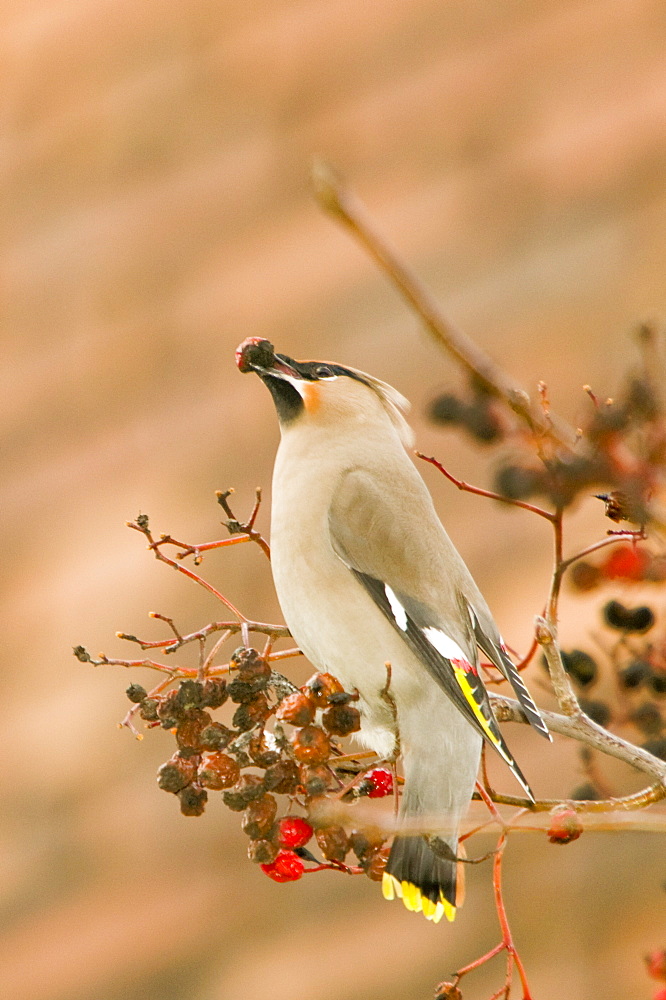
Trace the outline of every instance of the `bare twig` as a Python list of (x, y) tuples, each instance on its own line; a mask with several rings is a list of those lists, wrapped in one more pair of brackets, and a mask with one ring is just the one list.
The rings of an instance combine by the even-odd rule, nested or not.
[(550, 415), (546, 418), (539, 406), (534, 406), (525, 390), (507, 374), (459, 328), (444, 316), (436, 300), (424, 284), (377, 231), (362, 203), (328, 164), (317, 160), (312, 169), (312, 182), (316, 198), (321, 206), (347, 227), (387, 275), (424, 322), (427, 329), (437, 342), (459, 361), (466, 370), (475, 377), (488, 392), (503, 399), (531, 428), (569, 447), (576, 441), (575, 431), (563, 421)]

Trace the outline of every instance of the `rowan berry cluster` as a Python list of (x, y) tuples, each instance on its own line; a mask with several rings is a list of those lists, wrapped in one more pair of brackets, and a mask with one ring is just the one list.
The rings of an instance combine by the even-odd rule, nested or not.
[[(228, 678), (185, 679), (166, 693), (149, 695), (141, 685), (131, 684), (126, 694), (147, 724), (173, 731), (178, 749), (158, 770), (158, 787), (177, 796), (184, 816), (202, 815), (210, 793), (221, 792), (225, 806), (242, 814), (241, 827), (250, 839), (247, 855), (275, 882), (295, 881), (308, 871), (334, 868), (380, 880), (388, 855), (383, 834), (358, 830), (348, 833), (340, 824), (327, 821), (318, 807), (328, 794), (349, 799), (365, 796), (382, 797), (393, 792), (393, 775), (386, 768), (361, 769), (345, 787), (335, 759), (341, 756), (339, 740), (360, 729), (360, 714), (354, 703), (359, 696), (348, 692), (331, 674), (317, 673), (298, 690), (254, 649), (242, 647), (231, 656)], [(229, 725), (210, 714), (228, 703), (234, 708)], [(324, 859), (320, 862), (307, 846), (312, 841)], [(358, 864), (345, 864), (350, 851)], [(286, 807), (278, 802), (281, 796), (287, 797)], [(265, 727), (273, 719), (272, 731)]]

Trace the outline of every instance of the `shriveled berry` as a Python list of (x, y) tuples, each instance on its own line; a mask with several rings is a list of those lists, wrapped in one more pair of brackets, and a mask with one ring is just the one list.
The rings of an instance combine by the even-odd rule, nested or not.
[(191, 679), (186, 679), (181, 681), (177, 690), (175, 693), (177, 702), (183, 712), (187, 713), (202, 707), (204, 702), (203, 691), (203, 685), (198, 681)]
[(132, 682), (126, 690), (126, 695), (131, 702), (138, 704), (142, 703), (147, 698), (147, 692), (144, 687)]
[(619, 672), (619, 676), (620, 682), (625, 689), (633, 689), (638, 687), (649, 679), (651, 675), (651, 668), (649, 662), (642, 660), (634, 660)]
[(315, 833), (317, 843), (325, 858), (331, 861), (343, 862), (349, 850), (349, 836), (342, 826), (329, 826), (328, 827), (317, 829)]
[(360, 784), (364, 786), (361, 794), (365, 794), (370, 798), (379, 798), (384, 797), (392, 793), (393, 789), (393, 775), (391, 771), (385, 768), (375, 768), (367, 773)]
[(315, 797), (323, 795), (326, 793), (330, 779), (330, 773), (327, 767), (323, 765), (307, 766), (309, 765), (302, 765), (300, 771), (300, 781), (304, 789), (305, 793), (308, 797)]
[(280, 758), (280, 754), (278, 750), (274, 749), (270, 749), (267, 743), (265, 734), (263, 732), (252, 737), (247, 746), (247, 752), (254, 763), (263, 768), (267, 768), (278, 762)]
[(185, 713), (179, 701), (177, 690), (171, 690), (161, 700), (158, 706), (157, 714), (164, 728), (174, 728), (180, 721), (184, 720)]
[(313, 699), (308, 695), (300, 691), (297, 691), (289, 695), (282, 700), (279, 705), (276, 714), (278, 719), (296, 726), (302, 727), (308, 725), (314, 721), (316, 709)]
[(359, 710), (352, 706), (347, 704), (333, 704), (322, 714), (322, 724), (329, 733), (339, 736), (346, 736), (359, 730), (361, 725), (360, 714)]
[(240, 679), (246, 683), (256, 683), (263, 682), (262, 690), (266, 685), (271, 676), (271, 667), (256, 649), (247, 649), (241, 647), (232, 654), (231, 665), (238, 669)]
[(220, 708), (226, 701), (228, 697), (226, 680), (223, 678), (208, 678), (203, 685), (203, 706), (212, 709)]
[(575, 649), (569, 652), (562, 652), (562, 658), (565, 669), (576, 682), (582, 687), (588, 686), (594, 682), (597, 676), (597, 665), (594, 659), (587, 653), (579, 649)]
[(660, 980), (666, 980), (666, 950), (660, 949), (652, 952), (645, 957), (648, 973), (652, 978)]
[(201, 733), (200, 741), (202, 749), (212, 751), (218, 751), (226, 748), (234, 737), (234, 732), (229, 728), (218, 722), (212, 722), (210, 725), (205, 727)]
[(252, 702), (258, 694), (264, 690), (267, 685), (261, 677), (258, 681), (254, 679), (246, 680), (239, 676), (228, 683), (227, 688), (228, 695), (235, 704), (246, 704)]
[(201, 743), (201, 736), (205, 728), (211, 724), (213, 720), (207, 712), (199, 710), (194, 710), (179, 723), (176, 732), (176, 742), (180, 748), (187, 748), (197, 751), (203, 749)]
[(325, 708), (328, 704), (328, 700), (331, 695), (344, 692), (344, 688), (338, 679), (329, 673), (315, 673), (307, 682), (302, 690), (309, 694), (314, 701), (317, 708)]
[(554, 844), (567, 844), (581, 836), (583, 829), (578, 812), (568, 804), (562, 804), (553, 808), (550, 813), (550, 825), (547, 832), (548, 840)]
[(274, 791), (279, 794), (293, 794), (300, 783), (299, 769), (295, 762), (291, 760), (280, 760), (275, 764), (266, 769), (264, 776), (264, 785), (267, 790)]
[(390, 848), (386, 847), (378, 850), (372, 855), (365, 859), (362, 863), (366, 876), (374, 881), (381, 882), (388, 860)]
[(255, 863), (262, 864), (269, 864), (274, 861), (277, 856), (279, 849), (278, 845), (271, 840), (262, 839), (251, 840), (248, 846), (248, 858)]
[(250, 703), (244, 704), (240, 704), (233, 716), (232, 722), (233, 726), (242, 732), (248, 731), (260, 723), (264, 722), (270, 713), (270, 709), (265, 694), (258, 694)]
[(158, 768), (158, 786), (163, 790), (175, 794), (195, 780), (197, 773), (197, 758), (185, 758), (176, 754)]
[(208, 796), (207, 791), (196, 784), (192, 784), (182, 789), (178, 794), (180, 801), (180, 809), (182, 814), (186, 816), (200, 816), (204, 811)]
[(159, 701), (154, 698), (145, 698), (142, 702), (139, 709), (139, 714), (145, 721), (158, 721), (158, 714)]
[(212, 790), (220, 790), (228, 788), (236, 784), (240, 776), (240, 768), (235, 758), (220, 752), (204, 752), (201, 757), (201, 761), (198, 771), (198, 780), (201, 785)]
[(223, 800), (226, 806), (233, 811), (243, 811), (251, 802), (261, 798), (264, 794), (264, 785), (262, 779), (254, 775), (244, 774), (240, 778), (234, 788), (223, 793)]
[(302, 877), (304, 870), (304, 866), (302, 860), (292, 850), (280, 849), (277, 854), (274, 861), (269, 864), (262, 864), (261, 868), (269, 877), (278, 882), (285, 882), (298, 880)]
[(331, 751), (329, 738), (320, 726), (309, 725), (294, 731), (291, 737), (291, 743), (294, 756), (298, 762), (313, 764), (321, 764), (329, 759)]
[(363, 830), (357, 831), (352, 831), (350, 838), (350, 846), (360, 863), (363, 863), (372, 859), (385, 842), (386, 837), (381, 831), (364, 828)]
[(249, 804), (243, 813), (242, 826), (243, 831), (253, 839), (263, 839), (268, 837), (273, 827), (277, 813), (277, 801), (273, 795), (267, 794)]
[(256, 337), (248, 337), (236, 348), (235, 357), (237, 366), (242, 374), (253, 370), (254, 365), (264, 368), (270, 368), (275, 362), (274, 347), (268, 340)]
[(652, 736), (658, 735), (661, 731), (663, 727), (663, 721), (658, 707), (653, 702), (645, 702), (634, 710), (631, 716), (631, 720), (645, 735)]
[(602, 727), (606, 727), (610, 721), (611, 717), (611, 712), (609, 706), (604, 702), (599, 700), (585, 699), (579, 699), (580, 708), (587, 716)]
[(278, 839), (281, 845), (293, 849), (304, 847), (309, 841), (313, 834), (313, 830), (310, 824), (303, 817), (297, 816), (286, 816), (281, 818), (278, 824)]

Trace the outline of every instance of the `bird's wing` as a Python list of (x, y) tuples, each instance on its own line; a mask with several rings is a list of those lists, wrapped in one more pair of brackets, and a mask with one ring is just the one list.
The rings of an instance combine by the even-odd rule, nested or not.
[(500, 636), (496, 633), (496, 629), (486, 627), (477, 615), (472, 605), (468, 604), (469, 612), (473, 625), (475, 638), (478, 646), (511, 684), (525, 713), (528, 720), (534, 729), (546, 738), (552, 740), (550, 733), (519, 672), (509, 656)]
[[(475, 637), (469, 608), (447, 574), (437, 544), (451, 549), (444, 554), (455, 561), (452, 570), (458, 569), (459, 557), (439, 524), (424, 487), (409, 491), (410, 484), (386, 483), (364, 470), (354, 469), (345, 474), (334, 494), (329, 513), (329, 529), (333, 549), (415, 655), (470, 723), (500, 754), (531, 798), (531, 790), (509, 750), (494, 717), (487, 692), (478, 672)], [(405, 523), (401, 510), (408, 513), (409, 523)]]

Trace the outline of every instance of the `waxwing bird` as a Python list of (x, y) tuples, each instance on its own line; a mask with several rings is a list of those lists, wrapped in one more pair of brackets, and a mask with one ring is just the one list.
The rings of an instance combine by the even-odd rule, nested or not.
[[(412, 438), (403, 414), (409, 404), (392, 387), (362, 372), (333, 363), (298, 362), (276, 352), (267, 340), (248, 338), (236, 351), (239, 370), (258, 374), (273, 397), (282, 433), (274, 469), (271, 530), (272, 571), (282, 612), (295, 641), (317, 669), (335, 674), (348, 690), (358, 689), (362, 722), (359, 739), (381, 757), (389, 759), (400, 749), (405, 780), (400, 814), (416, 828), (423, 821), (423, 833), (395, 836), (383, 880), (384, 896), (400, 896), (409, 910), (422, 911), (429, 920), (453, 919), (462, 888), (462, 866), (457, 862), (458, 826), (473, 793), (483, 739), (500, 754), (529, 797), (533, 796), (499, 729), (479, 672), (479, 648), (512, 684), (530, 723), (541, 735), (551, 738), (540, 714), (508, 654), (485, 601), (437, 517), (428, 489), (406, 452)], [(390, 699), (386, 697), (387, 662), (391, 664)]]

